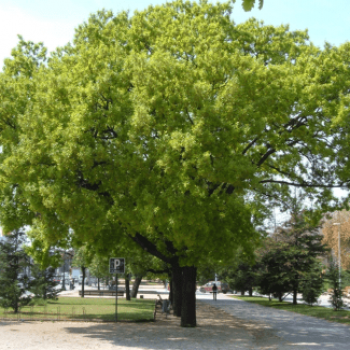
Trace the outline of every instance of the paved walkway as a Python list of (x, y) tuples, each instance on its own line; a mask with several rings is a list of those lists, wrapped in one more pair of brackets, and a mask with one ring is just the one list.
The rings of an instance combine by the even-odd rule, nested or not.
[(219, 295), (218, 300), (214, 301), (207, 295), (199, 298), (206, 303), (222, 310), (243, 322), (252, 321), (265, 327), (266, 331), (261, 333), (259, 345), (270, 349), (287, 350), (291, 349), (310, 350), (310, 349), (319, 350), (329, 349), (346, 350), (350, 349), (350, 326), (330, 322), (286, 311), (274, 309), (252, 304), (227, 296)]

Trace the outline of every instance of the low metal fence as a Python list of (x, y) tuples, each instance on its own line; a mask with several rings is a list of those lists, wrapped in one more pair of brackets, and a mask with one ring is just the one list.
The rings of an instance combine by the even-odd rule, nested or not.
[[(115, 322), (115, 315), (105, 315), (100, 318), (95, 318), (100, 316), (95, 312), (88, 314), (86, 307), (78, 307), (74, 306), (70, 308), (66, 307), (62, 310), (60, 306), (56, 307), (48, 306), (29, 306), (19, 309), (16, 314), (12, 309), (6, 309), (0, 308), (0, 321), (17, 321), (21, 322), (26, 321), (66, 321), (91, 322)], [(155, 302), (155, 306), (153, 314), (153, 319), (155, 322), (156, 316), (156, 308), (157, 304)], [(124, 322), (135, 322), (133, 321), (117, 320)], [(138, 322), (140, 321), (136, 320), (134, 321)]]
[(61, 307), (51, 308), (46, 307), (31, 306), (20, 309), (16, 314), (12, 309), (0, 309), (0, 320), (3, 321), (64, 321), (68, 320), (73, 321), (108, 322), (108, 320), (97, 319), (90, 317), (87, 314), (85, 307), (79, 308), (73, 307), (62, 311)]

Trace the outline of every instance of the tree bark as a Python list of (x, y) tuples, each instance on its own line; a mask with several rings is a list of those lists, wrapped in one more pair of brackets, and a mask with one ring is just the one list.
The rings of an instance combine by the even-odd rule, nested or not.
[(169, 300), (171, 304), (172, 306), (173, 304), (173, 285), (172, 278), (170, 278), (169, 283)]
[(186, 266), (182, 268), (183, 272), (182, 300), (181, 315), (181, 327), (196, 327), (196, 293), (195, 295), (196, 289), (196, 275), (197, 269), (193, 266)]
[(130, 301), (131, 300), (130, 295), (130, 274), (126, 274), (128, 275), (125, 275), (125, 282), (126, 296), (126, 300)]
[(98, 280), (98, 291), (100, 291), (100, 278), (96, 279)]
[[(15, 314), (19, 313), (18, 312), (18, 308), (19, 300), (18, 295), (16, 290), (15, 295), (15, 301), (13, 309)], [(18, 267), (19, 263), (19, 260), (17, 256), (15, 255), (14, 261), (14, 265)], [(16, 268), (15, 273), (15, 279), (17, 282), (18, 278), (18, 271)], [(18, 236), (17, 234), (16, 240), (18, 240)], [(16, 245), (17, 247), (17, 244)]]
[(244, 296), (245, 292), (244, 290), (241, 290), (241, 296)]
[(293, 289), (293, 305), (297, 305), (297, 293), (298, 289), (297, 286), (294, 286)]
[(253, 293), (253, 288), (251, 287), (249, 287), (249, 296), (252, 297)]
[(82, 283), (82, 298), (84, 298), (84, 294), (85, 278), (85, 273), (86, 267), (84, 266), (81, 267), (82, 271), (82, 276), (83, 274)]
[(135, 281), (132, 288), (131, 294), (131, 298), (137, 298), (138, 291), (140, 284), (142, 280), (142, 276), (135, 276)]
[(182, 269), (179, 265), (175, 264), (176, 265), (173, 265), (171, 270), (172, 276), (173, 298), (173, 311), (174, 315), (179, 317), (181, 316), (182, 304), (182, 286), (183, 282)]

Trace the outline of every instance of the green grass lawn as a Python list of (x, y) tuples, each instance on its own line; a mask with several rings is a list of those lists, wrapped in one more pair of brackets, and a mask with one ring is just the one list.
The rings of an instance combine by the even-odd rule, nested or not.
[(239, 296), (234, 296), (234, 298), (246, 301), (252, 303), (257, 304), (268, 307), (272, 307), (276, 309), (290, 311), (309, 316), (320, 318), (339, 323), (350, 324), (350, 311), (342, 310), (335, 311), (332, 309), (327, 308), (318, 306), (309, 306), (304, 304), (296, 305), (286, 302), (279, 302), (278, 300), (272, 299), (270, 302), (268, 298), (259, 297)]
[[(59, 297), (59, 300), (48, 300), (46, 306), (28, 306), (22, 307), (18, 316), (13, 314), (12, 308), (5, 310), (0, 307), (0, 318), (10, 318), (29, 319), (34, 320), (57, 319), (61, 320), (68, 319), (115, 321), (115, 299), (109, 298), (90, 298), (68, 297)], [(118, 320), (136, 321), (153, 321), (154, 301), (145, 299), (133, 299), (130, 301), (126, 301), (125, 298), (118, 298)]]

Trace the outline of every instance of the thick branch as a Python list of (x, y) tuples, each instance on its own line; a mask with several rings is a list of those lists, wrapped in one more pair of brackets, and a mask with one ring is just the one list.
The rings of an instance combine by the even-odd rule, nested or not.
[(276, 152), (277, 151), (273, 148), (271, 149), (264, 154), (260, 160), (257, 165), (259, 167), (267, 160), (270, 155)]
[(226, 190), (227, 195), (228, 194), (232, 194), (234, 192), (235, 188), (232, 184), (224, 183), (222, 186), (222, 190)]
[(291, 176), (291, 174), (283, 171), (278, 167), (276, 167), (270, 164), (267, 164), (268, 167), (275, 170), (281, 174), (288, 176)]
[(244, 150), (243, 149), (242, 155), (246, 154), (246, 153), (256, 142), (259, 138), (257, 137), (251, 141)]
[(92, 184), (90, 183), (86, 180), (80, 177), (77, 181), (77, 185), (82, 188), (92, 191), (97, 192), (97, 194), (108, 199), (109, 200), (111, 205), (113, 205), (114, 201), (112, 197), (108, 191), (99, 192), (101, 182), (96, 183)]
[(345, 182), (343, 182), (337, 185), (329, 185), (303, 182), (304, 183), (296, 183), (284, 181), (274, 180), (270, 179), (268, 180), (263, 180), (259, 182), (262, 183), (276, 183), (284, 185), (299, 187), (304, 187), (323, 188), (336, 188), (347, 187), (346, 184), (350, 182), (350, 180)]
[(160, 259), (166, 263), (172, 264), (174, 260), (170, 257), (168, 257), (162, 253), (158, 251), (157, 247), (145, 237), (140, 234), (141, 233), (136, 233), (134, 236), (127, 233), (125, 234), (130, 238), (136, 243), (144, 250), (156, 257)]

